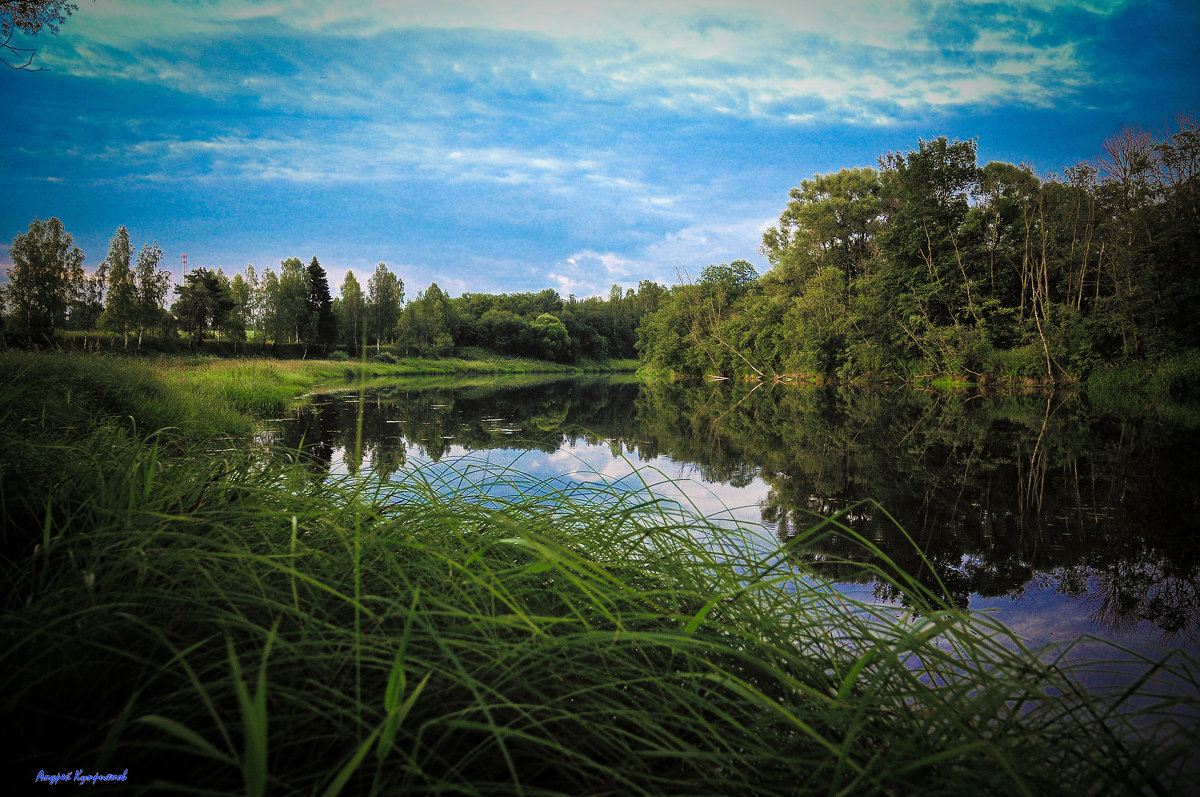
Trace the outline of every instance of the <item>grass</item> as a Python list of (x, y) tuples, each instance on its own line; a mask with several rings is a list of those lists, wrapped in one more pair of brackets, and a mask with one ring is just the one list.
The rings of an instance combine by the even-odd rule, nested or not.
[[(129, 774), (105, 789), (264, 794), (460, 792), (464, 793), (1043, 794), (1171, 792), (1189, 784), (1182, 766), (1192, 747), (1170, 718), (1198, 708), (1194, 662), (1143, 661), (1148, 677), (1135, 694), (1090, 695), (1059, 660), (1044, 661), (993, 621), (959, 613), (899, 574), (918, 611), (907, 615), (850, 600), (829, 589), (797, 588), (793, 572), (715, 543), (737, 534), (641, 494), (596, 484), (558, 492), (502, 469), (470, 480), (418, 470), (394, 486), (356, 480), (315, 481), (301, 466), (230, 443), (243, 427), (205, 414), (227, 402), (268, 409), (243, 391), (262, 381), (268, 398), (310, 372), (206, 372), (207, 367), (122, 364), (102, 372), (79, 359), (49, 358), (0, 364), (21, 369), (0, 402), (0, 438), (5, 447), (5, 588), (0, 646), (3, 715), (20, 718), (21, 740), (4, 751), (8, 783), (63, 767)], [(841, 527), (834, 520), (791, 543), (802, 547)], [(1189, 691), (1154, 687), (1162, 674), (1189, 679)], [(7, 478), (26, 469), (42, 476), (16, 484)]]
[(1112, 365), (1095, 370), (1088, 379), (1088, 388), (1098, 393), (1105, 393), (1155, 397), (1163, 399), (1194, 400), (1200, 393), (1200, 350), (1188, 349), (1156, 360), (1124, 365)]
[[(41, 342), (51, 350), (62, 352), (101, 353), (124, 356), (165, 357), (184, 360), (213, 359), (251, 359), (263, 362), (299, 361), (303, 363), (343, 363), (359, 360), (340, 348), (322, 356), (319, 349), (302, 344), (284, 344), (270, 345), (252, 341), (206, 340), (196, 345), (183, 337), (144, 336), (140, 352), (135, 339), (126, 347), (120, 334), (109, 331), (58, 331), (50, 341)], [(561, 373), (625, 371), (633, 372), (640, 366), (636, 359), (581, 360), (571, 365), (532, 358), (500, 354), (480, 346), (456, 347), (453, 357), (424, 357), (404, 355), (396, 344), (385, 344), (381, 347), (366, 346), (367, 367), (390, 375), (484, 373)], [(381, 354), (386, 363), (376, 360)]]

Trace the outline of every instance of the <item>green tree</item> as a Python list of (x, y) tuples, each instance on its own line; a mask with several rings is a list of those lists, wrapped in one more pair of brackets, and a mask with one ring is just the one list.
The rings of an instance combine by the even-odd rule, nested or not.
[(185, 275), (183, 284), (175, 288), (178, 298), (171, 309), (193, 345), (199, 345), (210, 330), (219, 335), (219, 330), (229, 324), (228, 317), (236, 306), (230, 292), (228, 281), (220, 271), (215, 272), (205, 268), (198, 268)]
[(526, 321), (514, 313), (505, 310), (489, 309), (479, 319), (478, 330), (481, 340), (485, 341), (488, 348), (501, 353), (519, 353), (528, 348), (529, 327)]
[(717, 298), (718, 304), (725, 306), (733, 303), (751, 289), (758, 278), (758, 275), (752, 264), (744, 260), (736, 260), (729, 264), (711, 264), (703, 269), (699, 284), (707, 296)]
[(454, 336), (457, 329), (457, 314), (449, 296), (435, 283), (406, 306), (398, 322), (399, 340), (409, 349), (421, 355), (444, 356), (453, 352)]
[(652, 312), (656, 311), (667, 294), (667, 289), (658, 283), (651, 280), (642, 280), (638, 282), (638, 287), (635, 297), (635, 315), (638, 320)]
[(107, 286), (107, 265), (102, 261), (94, 273), (88, 274), (78, 273), (74, 280), (78, 285), (74, 298), (71, 304), (70, 315), (77, 329), (91, 330), (96, 328), (104, 309), (104, 299)]
[(530, 327), (540, 346), (539, 356), (544, 359), (559, 361), (565, 361), (569, 358), (571, 350), (571, 340), (567, 329), (562, 320), (548, 313), (542, 313), (530, 323)]
[(278, 286), (274, 298), (276, 305), (277, 322), (286, 342), (309, 344), (315, 335), (317, 320), (316, 312), (310, 308), (309, 302), (310, 290), (308, 270), (298, 258), (292, 257), (281, 262), (281, 268), (278, 279)]
[(365, 310), (366, 306), (362, 289), (352, 271), (347, 271), (340, 292), (340, 299), (336, 301), (337, 319), (337, 328), (343, 343), (351, 347), (356, 357), (360, 354), (360, 348), (365, 332)]
[(127, 348), (129, 331), (137, 322), (137, 290), (133, 272), (131, 268), (132, 256), (132, 247), (126, 227), (122, 225), (113, 236), (105, 262), (108, 270), (108, 288), (102, 325), (111, 330), (120, 331), (123, 337), (123, 347)]
[(280, 283), (279, 279), (272, 269), (268, 267), (263, 269), (256, 293), (256, 305), (258, 309), (258, 325), (264, 341), (269, 338), (273, 345), (287, 341), (288, 320), (281, 310)]
[(335, 343), (337, 338), (336, 321), (332, 307), (332, 300), (326, 273), (314, 255), (307, 269), (309, 291), (307, 301), (308, 312), (316, 319), (312, 327), (312, 341), (326, 348)]
[(143, 246), (138, 255), (133, 276), (136, 285), (135, 314), (138, 336), (137, 346), (140, 351), (144, 329), (156, 327), (160, 323), (163, 303), (171, 284), (171, 273), (158, 268), (164, 253), (155, 242)]
[(672, 288), (657, 310), (644, 318), (638, 329), (637, 349), (642, 360), (657, 367), (683, 374), (695, 375), (710, 370), (718, 370), (712, 344), (703, 332), (696, 309), (700, 303), (700, 287), (692, 284), (682, 284)]
[(903, 153), (893, 152), (882, 158), (884, 194), (891, 210), (884, 228), (876, 238), (881, 253), (880, 270), (871, 276), (874, 290), (868, 293), (861, 317), (881, 342), (888, 342), (902, 358), (922, 358), (936, 370), (964, 368), (956, 348), (962, 330), (948, 328), (979, 323), (979, 311), (971, 288), (982, 279), (982, 258), (976, 256), (979, 241), (978, 228), (965, 225), (972, 196), (979, 182), (975, 141), (949, 141), (944, 136), (934, 141), (920, 141), (917, 149)]
[(390, 342), (394, 339), (404, 297), (404, 289), (403, 282), (387, 268), (386, 263), (380, 262), (375, 271), (368, 281), (368, 296), (366, 308), (366, 329), (368, 337), (374, 340), (378, 352), (381, 342)]
[(12, 328), (30, 336), (44, 337), (52, 334), (63, 322), (73, 288), (73, 280), (81, 271), (84, 255), (56, 217), (43, 221), (36, 218), (30, 225), (28, 231), (15, 238), (8, 252), (14, 265), (6, 271), (10, 281), (5, 287)]
[(874, 239), (881, 225), (884, 210), (881, 195), (882, 184), (876, 171), (870, 168), (845, 169), (834, 174), (815, 176), (790, 192), (791, 199), (776, 225), (764, 233), (761, 251), (773, 266), (771, 281), (798, 294), (806, 281), (824, 268), (835, 267), (842, 276), (845, 294), (856, 279), (866, 275), (874, 252)]
[(247, 268), (248, 273), (245, 278), (241, 273), (235, 274), (229, 285), (230, 298), (233, 304), (230, 314), (230, 328), (239, 339), (244, 340), (246, 336), (246, 331), (252, 327), (254, 320), (254, 285), (247, 277), (254, 277), (252, 266)]

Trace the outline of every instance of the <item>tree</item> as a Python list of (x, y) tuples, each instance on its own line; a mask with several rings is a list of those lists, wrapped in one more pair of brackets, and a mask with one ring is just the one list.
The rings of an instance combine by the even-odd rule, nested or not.
[(361, 287), (351, 270), (347, 272), (340, 291), (341, 296), (337, 304), (337, 327), (343, 343), (349, 344), (357, 357), (364, 333), (365, 303)]
[(380, 262), (375, 271), (368, 281), (368, 299), (366, 311), (366, 328), (368, 337), (375, 340), (377, 352), (382, 341), (393, 341), (404, 295), (403, 282), (389, 271), (385, 263)]
[(245, 277), (241, 274), (235, 274), (229, 285), (230, 298), (233, 303), (229, 318), (231, 327), (234, 331), (240, 330), (239, 339), (244, 340), (246, 336), (246, 331), (252, 326), (254, 319), (254, 286), (252, 279), (255, 283), (253, 266), (249, 266)]
[(220, 271), (215, 272), (205, 268), (198, 268), (185, 275), (183, 284), (174, 288), (179, 297), (171, 307), (184, 331), (190, 338), (194, 346), (200, 344), (209, 330), (218, 331), (228, 324), (228, 318), (236, 305), (230, 293), (228, 281)]
[(326, 347), (336, 342), (336, 320), (332, 310), (332, 300), (326, 273), (314, 255), (307, 269), (309, 292), (307, 302), (308, 311), (315, 318), (312, 341)]
[(568, 359), (571, 351), (571, 341), (567, 328), (560, 319), (548, 313), (542, 313), (530, 323), (530, 327), (540, 345), (541, 351), (537, 353), (540, 358), (557, 361), (564, 361)]
[(635, 297), (635, 315), (639, 320), (646, 315), (655, 312), (666, 297), (667, 289), (653, 280), (642, 280), (638, 282), (638, 287)]
[(42, 71), (41, 68), (30, 68), (37, 48), (16, 47), (12, 42), (13, 35), (18, 31), (26, 36), (32, 36), (47, 28), (53, 36), (58, 34), (60, 26), (78, 9), (78, 4), (65, 0), (0, 0), (0, 60), (7, 66), (15, 70)]
[(164, 253), (155, 242), (144, 245), (138, 255), (134, 273), (136, 288), (135, 312), (138, 331), (138, 351), (140, 348), (144, 330), (159, 325), (163, 302), (172, 282), (170, 273), (158, 267)]
[(747, 292), (758, 279), (758, 275), (752, 264), (744, 260), (736, 260), (729, 264), (712, 264), (704, 268), (701, 273), (700, 285), (706, 294), (719, 295), (722, 304), (731, 304)]
[(281, 262), (281, 269), (278, 280), (278, 289), (275, 295), (277, 322), (287, 341), (297, 343), (310, 341), (316, 328), (316, 314), (310, 309), (309, 302), (310, 288), (308, 270), (298, 258), (292, 257)]
[(961, 365), (952, 345), (931, 347), (924, 342), (948, 333), (948, 340), (959, 335), (961, 325), (978, 325), (980, 320), (971, 285), (983, 281), (982, 257), (973, 256), (981, 241), (978, 227), (965, 226), (971, 198), (979, 183), (975, 141), (949, 141), (943, 136), (934, 141), (919, 141), (918, 148), (905, 153), (893, 152), (881, 159), (884, 197), (892, 209), (884, 228), (876, 237), (882, 257), (879, 274), (872, 274), (863, 314), (865, 322), (875, 324), (881, 340), (889, 340), (902, 357), (922, 357), (937, 371)]
[(273, 270), (268, 267), (263, 269), (256, 292), (255, 303), (258, 309), (258, 321), (259, 331), (265, 341), (269, 337), (274, 345), (286, 339), (286, 322), (281, 313), (279, 297), (280, 289), (279, 280)]
[(879, 176), (872, 168), (845, 169), (835, 174), (815, 176), (790, 192), (791, 201), (780, 217), (778, 226), (770, 228), (764, 233), (762, 251), (776, 270), (771, 279), (777, 283), (789, 283), (794, 290), (823, 268), (836, 267), (843, 275), (844, 285), (848, 288), (855, 279), (866, 274), (873, 251), (874, 236), (879, 227), (883, 210)]
[(81, 266), (75, 271), (72, 278), (72, 293), (74, 294), (69, 303), (69, 317), (76, 329), (85, 330), (95, 329), (104, 310), (104, 296), (107, 284), (107, 268), (103, 261), (92, 274), (84, 274)]
[(11, 282), (5, 287), (6, 299), (14, 329), (32, 336), (50, 336), (62, 322), (71, 296), (73, 276), (80, 273), (84, 255), (56, 217), (43, 221), (35, 218), (27, 232), (15, 238), (9, 253), (14, 266), (6, 271)]
[(398, 324), (399, 339), (408, 347), (422, 355), (443, 356), (452, 352), (457, 324), (457, 314), (448, 295), (435, 283), (406, 306)]
[(105, 260), (107, 267), (109, 284), (102, 324), (108, 328), (122, 333), (125, 349), (127, 346), (129, 329), (137, 322), (137, 292), (133, 274), (131, 269), (132, 249), (127, 229), (122, 225), (116, 232), (110, 243), (108, 255)]

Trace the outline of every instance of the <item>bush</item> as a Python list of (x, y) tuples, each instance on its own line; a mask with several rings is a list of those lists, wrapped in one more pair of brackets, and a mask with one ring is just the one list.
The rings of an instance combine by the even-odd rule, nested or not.
[(388, 352), (382, 352), (375, 355), (370, 359), (374, 362), (393, 365), (398, 364), (398, 359), (392, 354)]
[(1087, 383), (1089, 390), (1138, 395), (1142, 394), (1146, 389), (1148, 376), (1144, 367), (1137, 365), (1113, 365), (1093, 370), (1088, 379)]
[(994, 350), (989, 353), (986, 360), (985, 369), (988, 373), (1004, 379), (1044, 379), (1046, 375), (1045, 360), (1043, 351), (1038, 344), (1027, 344), (1027, 345), (1005, 350)]
[(1176, 399), (1195, 398), (1200, 392), (1200, 350), (1188, 350), (1181, 354), (1167, 359), (1160, 364), (1153, 376), (1151, 383), (1154, 392)]
[(328, 358), (329, 360), (337, 362), (345, 362), (350, 360), (350, 356), (346, 351), (338, 350), (331, 353)]

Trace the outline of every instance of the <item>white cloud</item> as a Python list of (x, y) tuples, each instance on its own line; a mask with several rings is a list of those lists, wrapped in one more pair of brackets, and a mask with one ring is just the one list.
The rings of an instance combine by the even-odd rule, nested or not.
[(658, 241), (647, 247), (643, 256), (645, 260), (658, 263), (660, 272), (664, 267), (673, 271), (676, 266), (698, 270), (712, 263), (727, 262), (736, 259), (747, 259), (753, 262), (761, 260), (756, 254), (761, 243), (763, 231), (777, 219), (746, 218), (723, 222), (706, 222), (693, 225), (668, 234)]
[[(396, 97), (429, 96), (420, 85), (423, 75), (391, 73), (390, 34), (415, 31), (459, 31), (473, 41), (449, 62), (445, 50), (430, 51), (426, 66), (436, 74), (456, 73), (474, 82), (519, 87), (545, 85), (580, 98), (614, 97), (668, 108), (797, 121), (826, 118), (863, 123), (892, 119), (892, 113), (864, 102), (918, 115), (922, 109), (977, 103), (1046, 103), (1086, 81), (1090, 73), (1068, 31), (1045, 32), (1046, 14), (1073, 5), (1065, 0), (1023, 0), (998, 8), (984, 3), (846, 0), (833, 4), (816, 0), (744, 0), (735, 5), (725, 0), (631, 0), (565, 5), (549, 0), (501, 3), (484, 0), (397, 3), (380, 0), (327, 4), (288, 0), (272, 3), (226, 0), (203, 4), (143, 4), (125, 0), (111, 0), (79, 12), (69, 25), (76, 51), (47, 47), (45, 58), (56, 69), (89, 76), (121, 76), (215, 97), (248, 93), (264, 106), (362, 112), (379, 119), (392, 115)], [(268, 25), (273, 37), (287, 30), (317, 38), (314, 58), (281, 47), (265, 54), (292, 65), (285, 76), (257, 73), (260, 53), (224, 53), (222, 48), (250, 46), (233, 35)], [(938, 42), (945, 19), (964, 25), (973, 37), (968, 53), (943, 52)], [(363, 57), (322, 53), (321, 37), (331, 42), (353, 40)], [(516, 36), (534, 37), (516, 53), (487, 46)], [(1085, 8), (1091, 14), (1105, 15), (1126, 4), (1093, 2)], [(475, 110), (504, 113), (484, 100)], [(436, 98), (420, 112), (440, 112)], [(828, 108), (813, 111), (814, 100)]]
[(580, 298), (591, 296), (607, 296), (611, 285), (616, 284), (624, 288), (635, 288), (639, 280), (650, 279), (669, 286), (681, 280), (696, 279), (703, 268), (711, 264), (741, 259), (751, 260), (760, 270), (766, 268), (763, 259), (756, 254), (764, 231), (775, 219), (746, 218), (726, 223), (700, 222), (667, 232), (646, 245), (626, 254), (588, 249), (578, 251), (561, 260), (546, 272), (546, 277), (563, 296), (573, 294)]

